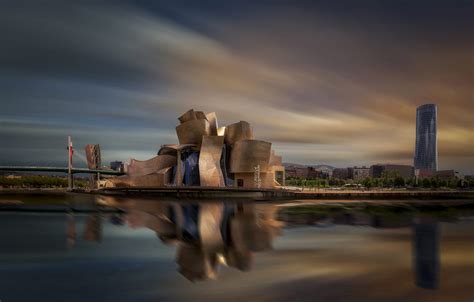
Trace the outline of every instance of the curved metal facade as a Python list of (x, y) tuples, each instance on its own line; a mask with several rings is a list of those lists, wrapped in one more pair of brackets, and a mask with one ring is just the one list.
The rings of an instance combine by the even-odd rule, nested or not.
[(222, 154), (224, 141), (224, 137), (220, 136), (203, 136), (202, 141), (201, 149), (199, 159), (199, 165), (200, 185), (202, 186), (225, 187), (224, 177), (220, 166), (220, 162)]
[(269, 167), (269, 163), (271, 154), (271, 143), (263, 141), (257, 140), (239, 140), (241, 141), (236, 141), (232, 148), (230, 160), (230, 173), (254, 173), (256, 166), (260, 166), (260, 171), (264, 172), (268, 171)]
[(249, 123), (244, 121), (239, 121), (241, 122), (235, 123), (227, 126), (226, 125), (224, 137), (225, 135), (225, 143), (228, 145), (232, 145), (236, 142), (242, 140), (248, 140), (253, 139), (253, 133)]
[(231, 186), (253, 188), (269, 188), (284, 185), (284, 168), (281, 163), (281, 157), (272, 153), (271, 143), (253, 139), (252, 128), (248, 122), (242, 121), (223, 127), (219, 127), (215, 112), (207, 113), (190, 109), (177, 119), (181, 122), (176, 128), (179, 144), (162, 145), (156, 157), (146, 161), (139, 161), (132, 159), (126, 170), (126, 175), (109, 181), (111, 186), (193, 186), (222, 187)]
[(207, 119), (193, 119), (195, 120), (190, 120), (183, 123), (177, 126), (176, 130), (178, 138), (180, 144), (194, 144), (200, 146), (202, 138), (202, 136), (209, 135), (211, 134), (211, 128), (209, 123)]
[(130, 163), (128, 167), (127, 174), (131, 176), (141, 176), (153, 173), (155, 173), (164, 168), (170, 167), (176, 164), (176, 157), (169, 155), (158, 155), (148, 160), (142, 161), (131, 159)]

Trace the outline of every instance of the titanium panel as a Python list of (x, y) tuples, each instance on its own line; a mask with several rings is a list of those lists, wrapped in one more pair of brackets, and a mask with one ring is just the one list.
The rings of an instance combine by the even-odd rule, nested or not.
[(114, 178), (109, 180), (117, 187), (132, 187), (136, 186), (145, 187), (158, 187), (168, 185), (171, 181), (171, 177), (172, 167), (168, 167), (160, 170), (158, 172), (145, 175), (130, 176), (130, 175)]
[(197, 119), (195, 111), (192, 109), (189, 110), (179, 117), (178, 116), (178, 120), (181, 122), (179, 123), (184, 123), (189, 121)]
[(224, 187), (225, 186), (224, 177), (220, 166), (220, 162), (222, 154), (224, 139), (224, 137), (220, 136), (204, 136), (202, 139), (202, 143), (200, 155), (199, 160), (199, 170), (201, 186)]
[(253, 139), (253, 135), (252, 130), (249, 123), (245, 121), (241, 121), (237, 123), (236, 123), (226, 126), (225, 131), (225, 142), (227, 145), (231, 145), (235, 143), (236, 141), (245, 140), (249, 140)]
[(217, 117), (215, 112), (211, 112), (211, 113), (206, 114), (206, 118), (209, 122), (210, 126), (210, 135), (215, 136), (219, 135), (218, 134), (218, 126)]
[(158, 152), (158, 155), (171, 155), (176, 156), (178, 150), (180, 151), (182, 150), (191, 149), (197, 145), (193, 144), (186, 144), (182, 145), (176, 144), (165, 144), (164, 146), (163, 144)]
[(225, 135), (225, 131), (226, 127), (224, 126), (220, 127), (218, 127), (217, 130), (217, 135), (219, 136), (223, 136)]
[(129, 166), (128, 164), (127, 174), (130, 176), (141, 176), (149, 174), (154, 173), (164, 168), (170, 167), (176, 165), (176, 156), (168, 155), (158, 155), (148, 160), (142, 161), (131, 159)]
[(262, 172), (268, 171), (269, 167), (269, 163), (271, 152), (271, 143), (263, 141), (257, 140), (243, 140), (235, 142), (231, 151), (230, 162), (230, 173), (252, 173), (255, 171), (255, 167), (259, 165)]
[(178, 138), (180, 144), (195, 144), (200, 146), (201, 142), (203, 136), (210, 135), (210, 126), (209, 122), (205, 119), (198, 119), (194, 120), (188, 121), (176, 126), (176, 130)]
[(282, 156), (280, 156), (276, 155), (274, 150), (271, 151), (270, 161), (270, 165), (273, 166), (282, 166)]
[(206, 114), (202, 111), (195, 111), (196, 118), (199, 119), (207, 119)]

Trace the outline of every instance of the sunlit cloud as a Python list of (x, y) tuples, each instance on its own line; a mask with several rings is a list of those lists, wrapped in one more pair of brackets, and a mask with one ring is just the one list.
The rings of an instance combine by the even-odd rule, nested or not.
[[(30, 4), (28, 9), (19, 4), (12, 4), (0, 12), (0, 66), (1, 124), (6, 125), (0, 132), (0, 139), (18, 138), (0, 147), (0, 161), (4, 164), (10, 161), (21, 162), (22, 158), (12, 153), (15, 148), (35, 150), (29, 157), (63, 161), (63, 150), (54, 148), (71, 133), (79, 145), (90, 142), (104, 144), (104, 160), (127, 160), (123, 156), (141, 157), (156, 153), (157, 145), (175, 142), (174, 131), (178, 115), (190, 108), (216, 112), (222, 125), (245, 119), (252, 124), (257, 138), (271, 141), (286, 161), (310, 164), (325, 163), (340, 166), (381, 162), (412, 163), (415, 137), (415, 109), (428, 101), (439, 105), (439, 135), (440, 167), (459, 169), (467, 173), (474, 170), (472, 70), (472, 42), (468, 35), (456, 34), (455, 24), (437, 24), (435, 18), (441, 9), (434, 10), (433, 19), (419, 20), (415, 18), (403, 24), (377, 23), (375, 16), (354, 20), (326, 9), (294, 9), (290, 4), (271, 8), (257, 5), (243, 18), (222, 18), (217, 9), (215, 14), (177, 5), (159, 2), (157, 9), (144, 9), (126, 1), (107, 6), (82, 2), (70, 6), (54, 0), (50, 5)], [(416, 35), (409, 22), (426, 22), (431, 32)], [(46, 123), (54, 126), (35, 128)], [(468, 22), (459, 17), (458, 23)], [(31, 145), (32, 133), (36, 143)]]

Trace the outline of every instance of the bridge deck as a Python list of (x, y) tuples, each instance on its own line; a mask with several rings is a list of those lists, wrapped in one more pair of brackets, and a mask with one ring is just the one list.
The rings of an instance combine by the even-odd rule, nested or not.
[[(19, 172), (55, 172), (68, 173), (68, 167), (51, 167), (29, 166), (0, 166), (0, 171)], [(125, 173), (121, 172), (112, 170), (95, 170), (84, 168), (74, 168), (70, 171), (74, 174), (97, 174), (99, 173), (103, 175), (122, 175)]]

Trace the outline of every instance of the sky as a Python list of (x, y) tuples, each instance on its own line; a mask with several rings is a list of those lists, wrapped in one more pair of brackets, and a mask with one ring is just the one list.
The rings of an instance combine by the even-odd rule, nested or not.
[(339, 167), (380, 163), (412, 164), (414, 155), (416, 106), (435, 102), (438, 106), (439, 169), (457, 169), (466, 174), (474, 173), (474, 1), (225, 1), (18, 1), (0, 1), (0, 165), (29, 165), (34, 164), (65, 165), (67, 160), (67, 136), (71, 134), (79, 157), (86, 143), (101, 144), (103, 161), (151, 158), (155, 155), (160, 145), (177, 142), (175, 127), (178, 123), (177, 117), (189, 109), (216, 112), (220, 126), (244, 120), (252, 124), (255, 138), (271, 141), (276, 152), (283, 156), (283, 161), (304, 164), (328, 164)]

